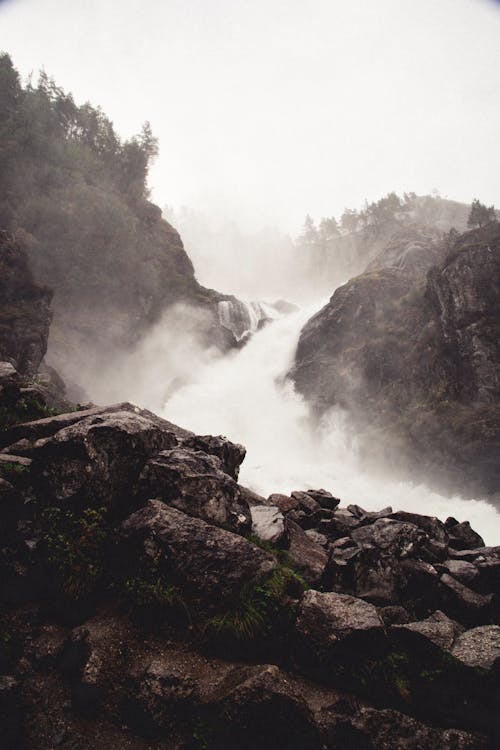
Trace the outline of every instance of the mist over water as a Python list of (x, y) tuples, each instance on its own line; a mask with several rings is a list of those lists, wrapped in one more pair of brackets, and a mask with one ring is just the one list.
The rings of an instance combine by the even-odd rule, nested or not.
[(247, 455), (241, 469), (240, 482), (266, 497), (269, 493), (321, 487), (341, 498), (342, 505), (356, 503), (369, 510), (378, 510), (390, 504), (394, 510), (403, 510), (436, 516), (442, 520), (451, 515), (461, 521), (466, 519), (484, 537), (487, 544), (500, 544), (500, 514), (486, 501), (448, 497), (429, 490), (426, 486), (402, 482), (369, 468), (361, 457), (358, 442), (349, 429), (348, 416), (338, 409), (327, 415), (318, 427), (310, 417), (307, 405), (285, 377), (292, 363), (300, 331), (304, 324), (322, 305), (316, 304), (274, 322), (255, 334), (244, 348), (221, 359), (207, 361), (198, 368), (191, 382), (177, 391), (166, 403), (163, 410), (163, 417), (201, 434), (222, 434), (246, 447)]

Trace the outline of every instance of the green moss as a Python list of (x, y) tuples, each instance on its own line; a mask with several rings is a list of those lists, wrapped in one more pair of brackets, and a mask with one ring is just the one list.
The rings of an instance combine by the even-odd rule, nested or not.
[(51, 416), (56, 416), (61, 411), (49, 407), (41, 401), (31, 396), (26, 398), (22, 398), (10, 405), (0, 407), (0, 430), (6, 430), (16, 424), (25, 422), (29, 422)]
[(228, 604), (226, 611), (209, 619), (205, 624), (204, 630), (206, 635), (217, 639), (224, 637), (239, 642), (274, 636), (286, 630), (295, 619), (295, 609), (290, 598), (299, 596), (307, 587), (301, 578), (291, 569), (281, 565), (262, 583), (254, 587), (246, 586), (241, 589), (237, 598)]
[(93, 593), (105, 575), (104, 557), (106, 544), (110, 535), (106, 518), (107, 510), (102, 507), (97, 509), (87, 508), (79, 515), (70, 511), (64, 511), (57, 507), (49, 507), (44, 510), (42, 516), (43, 538), (43, 546), (48, 564), (54, 570), (64, 594), (75, 600), (80, 599)]

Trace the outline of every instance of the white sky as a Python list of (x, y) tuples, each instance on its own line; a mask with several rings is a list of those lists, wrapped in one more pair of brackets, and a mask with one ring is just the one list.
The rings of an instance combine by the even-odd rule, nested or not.
[(189, 206), (242, 222), (252, 229), (269, 222), (295, 233), (307, 211), (314, 216), (340, 214), (345, 206), (360, 207), (364, 199), (373, 200), (392, 190), (425, 193), (437, 187), (443, 195), (469, 202), (474, 196), (500, 207), (500, 3), (489, 0), (223, 0), (88, 0), (79, 3), (62, 0), (0, 0), (0, 49), (9, 52), (23, 76), (42, 67), (79, 101), (100, 104), (123, 137), (136, 133), (147, 118), (160, 140), (161, 154), (150, 176), (154, 198), (160, 205)]

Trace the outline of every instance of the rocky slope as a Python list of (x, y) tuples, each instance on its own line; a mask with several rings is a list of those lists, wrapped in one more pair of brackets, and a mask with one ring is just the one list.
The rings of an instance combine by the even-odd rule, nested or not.
[[(323, 489), (262, 498), (236, 482), (245, 450), (221, 437), (197, 436), (135, 406), (124, 404), (53, 415), (31, 422), (12, 424), (1, 432), (0, 720), (6, 748), (155, 748), (174, 749), (275, 748), (280, 742), (298, 750), (347, 747), (377, 750), (491, 749), (499, 745), (500, 548), (488, 548), (468, 524), (382, 509), (372, 514), (357, 506), (339, 507), (339, 500)], [(4, 367), (1, 398), (17, 375)]]
[(499, 451), (500, 447), (499, 375), (500, 351), (497, 325), (500, 308), (500, 224), (495, 223), (440, 242), (429, 236), (398, 238), (371, 264), (367, 271), (336, 290), (328, 304), (307, 323), (301, 333), (292, 374), (299, 390), (322, 412), (336, 404), (348, 409), (357, 427), (365, 430), (369, 449), (391, 439), (399, 461), (420, 476), (460, 492), (497, 494), (500, 489)]

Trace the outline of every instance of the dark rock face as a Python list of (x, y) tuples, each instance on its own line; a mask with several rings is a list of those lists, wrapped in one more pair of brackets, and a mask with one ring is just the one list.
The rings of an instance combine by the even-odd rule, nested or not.
[(46, 352), (50, 326), (52, 318), (51, 305), (52, 291), (46, 287), (37, 285), (34, 281), (26, 253), (13, 236), (6, 232), (0, 230), (0, 359), (11, 361), (21, 374), (35, 375)]
[(426, 281), (403, 264), (381, 263), (376, 270), (369, 270), (338, 289), (324, 308), (311, 318), (301, 332), (292, 375), (297, 387), (321, 413), (336, 404), (349, 410), (357, 428), (364, 432), (367, 445), (373, 451), (378, 441), (369, 436), (382, 430), (386, 440), (391, 441), (406, 472), (461, 492), (495, 494), (499, 489), (500, 411), (498, 405), (500, 377), (500, 345), (497, 333), (498, 312), (500, 308), (500, 224), (494, 223), (460, 236), (443, 259), (428, 272)]

